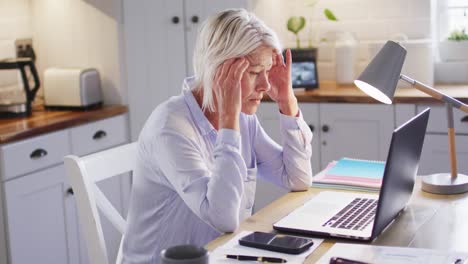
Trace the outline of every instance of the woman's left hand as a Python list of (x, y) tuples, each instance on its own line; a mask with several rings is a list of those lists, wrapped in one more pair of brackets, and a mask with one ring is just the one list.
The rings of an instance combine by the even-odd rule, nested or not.
[(286, 49), (286, 64), (283, 60), (283, 56), (279, 53), (275, 53), (273, 56), (273, 65), (269, 73), (269, 80), (271, 88), (267, 93), (271, 99), (275, 101), (278, 105), (281, 112), (286, 115), (295, 116), (298, 114), (299, 108), (298, 110), (297, 100), (292, 89), (291, 68), (292, 62), (292, 58), (290, 49)]

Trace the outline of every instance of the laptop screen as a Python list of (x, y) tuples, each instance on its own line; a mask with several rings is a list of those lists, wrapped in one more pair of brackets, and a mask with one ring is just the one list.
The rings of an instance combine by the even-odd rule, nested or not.
[(392, 137), (385, 167), (382, 185), (380, 192), (377, 210), (372, 234), (372, 238), (374, 238), (383, 231), (383, 230), (405, 207), (409, 200), (413, 190), (426, 131), (430, 110), (428, 108), (398, 128), (394, 130)]

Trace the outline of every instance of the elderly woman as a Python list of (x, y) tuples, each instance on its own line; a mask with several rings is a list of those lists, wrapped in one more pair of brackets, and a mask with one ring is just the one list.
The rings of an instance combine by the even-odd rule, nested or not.
[[(312, 133), (304, 121), (291, 85), (291, 54), (288, 49), (284, 63), (279, 42), (274, 32), (252, 14), (242, 9), (231, 9), (219, 13), (207, 19), (200, 29), (194, 53), (194, 66), (195, 76), (185, 79), (182, 93), (168, 100), (157, 107), (147, 121), (139, 137), (137, 167), (134, 173), (134, 180), (126, 234), (123, 244), (123, 263), (158, 263), (159, 251), (170, 246), (180, 244), (193, 244), (202, 246), (223, 233), (235, 231), (241, 221), (251, 215), (254, 202), (256, 177), (260, 177), (273, 183), (293, 191), (306, 191), (311, 184), (311, 145)], [(264, 131), (255, 115), (262, 98), (265, 93), (278, 104), (282, 142), (281, 146), (272, 140)]]

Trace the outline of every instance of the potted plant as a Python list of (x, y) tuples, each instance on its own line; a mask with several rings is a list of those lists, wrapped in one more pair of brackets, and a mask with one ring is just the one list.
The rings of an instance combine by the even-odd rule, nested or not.
[(439, 43), (439, 48), (440, 56), (442, 61), (468, 61), (468, 35), (464, 28), (460, 30), (456, 30), (452, 31), (447, 39)]
[[(293, 80), (293, 88), (302, 87), (307, 89), (318, 88), (317, 63), (316, 65), (317, 55), (317, 48), (312, 45), (312, 41), (309, 35), (308, 48), (301, 48), (301, 41), (298, 33), (306, 27), (306, 19), (302, 16), (291, 16), (287, 22), (287, 29), (295, 35), (296, 39), (296, 48), (291, 49), (293, 64), (292, 74)], [(324, 13), (325, 17), (331, 21), (337, 21), (337, 19), (331, 10), (325, 8)], [(309, 5), (314, 5), (319, 1), (317, 0), (311, 2)]]

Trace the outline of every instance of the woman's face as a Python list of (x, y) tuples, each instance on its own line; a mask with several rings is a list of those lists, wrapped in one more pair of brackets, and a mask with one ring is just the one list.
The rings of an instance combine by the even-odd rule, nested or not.
[(246, 71), (244, 73), (241, 80), (242, 112), (250, 115), (256, 112), (264, 93), (270, 89), (270, 84), (268, 80), (268, 76), (273, 62), (273, 50), (271, 47), (261, 46), (255, 50), (246, 57), (250, 64)]

